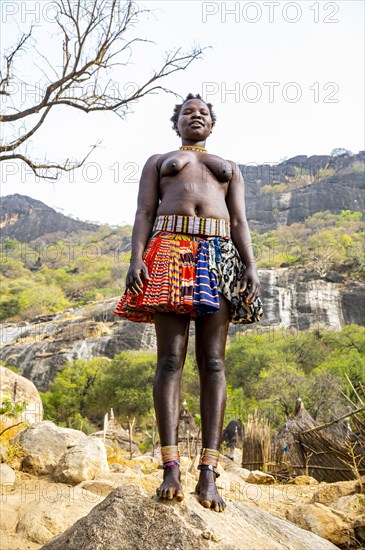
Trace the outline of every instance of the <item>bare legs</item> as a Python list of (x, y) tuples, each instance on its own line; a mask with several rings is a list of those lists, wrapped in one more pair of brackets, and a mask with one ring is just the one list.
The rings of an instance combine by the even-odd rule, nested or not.
[[(219, 449), (226, 402), (226, 385), (224, 369), (224, 359), (229, 320), (229, 307), (226, 300), (220, 295), (220, 310), (212, 315), (196, 318), (196, 356), (200, 378), (200, 401), (202, 432), (202, 448)], [(215, 473), (210, 471), (201, 471), (196, 490), (199, 495), (199, 500), (204, 507), (211, 508), (218, 512), (223, 511), (226, 505), (217, 490), (215, 483)]]
[[(164, 313), (157, 313), (155, 317), (155, 325), (157, 340), (158, 355), (157, 360), (157, 368), (153, 388), (154, 404), (161, 446), (172, 445), (178, 445), (178, 431), (180, 396), (180, 382), (187, 349), (189, 325), (189, 316)], [(164, 480), (162, 484), (157, 490), (157, 495), (163, 498), (172, 499), (175, 495), (179, 501), (183, 499), (183, 494), (180, 482), (180, 470), (176, 467), (164, 469)]]
[[(229, 311), (227, 301), (220, 296), (220, 310), (213, 314), (196, 318), (196, 355), (200, 378), (200, 389), (202, 432), (202, 447), (219, 449), (226, 399), (226, 387), (224, 369), (224, 355), (229, 322)], [(156, 416), (162, 446), (179, 444), (177, 438), (180, 398), (180, 382), (187, 349), (189, 325), (189, 316), (162, 313), (154, 315), (158, 350), (158, 359), (153, 391)], [(226, 505), (215, 487), (215, 473), (202, 470), (197, 487), (200, 502), (203, 506), (212, 508), (216, 511), (222, 511)], [(175, 496), (181, 501), (182, 495), (178, 468), (173, 467), (164, 470), (164, 480), (157, 493), (160, 497), (170, 499)]]

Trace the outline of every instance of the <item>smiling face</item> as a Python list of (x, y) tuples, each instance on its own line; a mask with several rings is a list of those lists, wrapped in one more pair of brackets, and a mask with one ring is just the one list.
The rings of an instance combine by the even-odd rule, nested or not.
[(205, 142), (211, 131), (212, 127), (212, 118), (208, 107), (201, 99), (190, 99), (183, 104), (178, 117), (177, 127), (183, 142), (187, 144), (192, 143)]

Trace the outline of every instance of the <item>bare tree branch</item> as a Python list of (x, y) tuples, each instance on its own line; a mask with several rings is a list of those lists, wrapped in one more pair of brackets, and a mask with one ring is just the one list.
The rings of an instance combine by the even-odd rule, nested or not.
[[(18, 128), (18, 135), (3, 141), (0, 146), (0, 161), (17, 158), (27, 163), (37, 175), (39, 170), (50, 168), (67, 171), (82, 165), (89, 153), (82, 162), (72, 167), (55, 163), (40, 163), (29, 158), (20, 148), (33, 137), (36, 132), (44, 123), (51, 110), (56, 106), (64, 105), (88, 113), (96, 111), (112, 111), (123, 119), (131, 110), (131, 104), (147, 95), (160, 92), (175, 93), (170, 89), (160, 84), (160, 80), (180, 70), (184, 70), (195, 60), (201, 58), (204, 49), (194, 45), (189, 52), (182, 52), (180, 48), (167, 52), (160, 67), (142, 83), (132, 82), (127, 72), (124, 86), (119, 87), (118, 83), (112, 80), (111, 71), (116, 67), (129, 67), (132, 49), (138, 43), (150, 43), (147, 39), (132, 35), (143, 14), (149, 14), (149, 10), (141, 9), (131, 0), (78, 0), (74, 3), (70, 0), (55, 0), (56, 13), (55, 18), (62, 47), (61, 62), (60, 67), (51, 62), (45, 53), (39, 52), (36, 60), (44, 63), (47, 69), (51, 69), (52, 78), (38, 66), (43, 76), (44, 84), (39, 97), (30, 105), (25, 105), (25, 101), (16, 107), (8, 105), (0, 115), (0, 122), (13, 125), (24, 119), (28, 128)], [(5, 70), (0, 75), (0, 93), (12, 99), (15, 94), (9, 84), (17, 78), (13, 63), (15, 55), (24, 50), (26, 43), (32, 32), (31, 28), (28, 34), (24, 34), (12, 52), (4, 58)], [(12, 150), (14, 155), (6, 154)], [(120, 74), (117, 81), (121, 81)]]
[(11, 75), (10, 75), (14, 58), (16, 54), (22, 50), (25, 43), (31, 35), (33, 26), (31, 28), (28, 34), (23, 34), (19, 42), (13, 51), (7, 56), (5, 56), (6, 64), (6, 72), (5, 77), (2, 76), (2, 72), (0, 69), (0, 95), (9, 95), (6, 89), (10, 82)]
[[(33, 162), (29, 158), (24, 155), (17, 153), (10, 155), (4, 155), (0, 157), (0, 160), (20, 160), (26, 163), (32, 170), (37, 177), (44, 179), (58, 180), (61, 171), (64, 172), (68, 172), (80, 167), (83, 165), (92, 152), (99, 144), (94, 144), (96, 145), (91, 146), (91, 149), (83, 159), (81, 162), (75, 162), (71, 164), (68, 158), (63, 164), (51, 163), (46, 162), (42, 164), (38, 164)], [(48, 170), (57, 170), (54, 174), (52, 172), (48, 175)], [(45, 175), (38, 171), (41, 170), (46, 170)]]

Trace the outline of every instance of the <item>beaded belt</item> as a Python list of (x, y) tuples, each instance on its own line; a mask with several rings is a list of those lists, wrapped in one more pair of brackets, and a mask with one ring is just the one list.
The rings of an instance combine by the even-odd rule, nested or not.
[(153, 231), (166, 231), (176, 233), (184, 233), (196, 235), (213, 236), (220, 236), (226, 238), (230, 238), (230, 223), (228, 220), (212, 218), (204, 218), (182, 215), (161, 215), (156, 217), (153, 228)]

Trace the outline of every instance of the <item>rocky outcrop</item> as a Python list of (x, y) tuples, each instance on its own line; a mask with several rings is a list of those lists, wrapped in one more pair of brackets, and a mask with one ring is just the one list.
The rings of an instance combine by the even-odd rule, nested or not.
[(318, 533), (347, 548), (359, 548), (365, 541), (365, 515), (363, 509), (363, 490), (365, 479), (330, 484), (322, 483), (313, 485), (314, 480), (305, 475), (290, 484), (276, 484), (271, 485), (247, 483), (248, 472), (230, 460), (224, 458), (219, 466), (220, 476), (217, 480), (217, 488), (228, 505), (224, 513), (218, 514), (201, 506), (194, 491), (199, 472), (197, 468), (198, 455), (194, 461), (185, 456), (181, 457), (181, 477), (185, 498), (182, 503), (160, 501), (156, 496), (156, 489), (162, 481), (163, 471), (158, 466), (162, 458), (143, 455), (131, 461), (126, 459), (110, 465), (110, 470), (101, 472), (95, 479), (81, 482), (78, 486), (56, 482), (49, 476), (35, 476), (16, 470), (16, 484), (8, 483), (2, 486), (2, 502), (0, 520), (2, 550), (39, 549), (41, 544), (46, 544), (45, 549), (80, 550), (97, 550), (104, 540), (105, 550), (150, 548), (216, 548), (220, 550), (253, 549), (336, 548), (313, 534)]
[(0, 404), (4, 400), (9, 400), (12, 405), (19, 404), (24, 404), (26, 408), (18, 415), (14, 416), (4, 415), (0, 415), (1, 423), (5, 426), (12, 426), (23, 422), (28, 424), (41, 421), (43, 418), (43, 407), (41, 399), (37, 389), (31, 381), (0, 365)]
[[(325, 155), (308, 157), (304, 155), (299, 155), (277, 165), (240, 165), (245, 180), (246, 196), (246, 211), (250, 226), (261, 233), (275, 229), (280, 225), (289, 225), (295, 222), (302, 222), (309, 216), (321, 211), (328, 210), (335, 214), (339, 214), (343, 210), (349, 209), (354, 211), (363, 212), (365, 207), (365, 178), (364, 171), (365, 153), (361, 152), (355, 156), (343, 155), (336, 157)], [(292, 188), (287, 191), (262, 194), (262, 187), (268, 185), (273, 186), (273, 192), (276, 184), (287, 183), (297, 175), (305, 175), (309, 182), (298, 189)], [(330, 170), (332, 175), (316, 181), (320, 170)]]
[(1, 234), (0, 240), (15, 239), (20, 242), (24, 243), (33, 241), (38, 238), (47, 235), (49, 239), (53, 235), (55, 239), (60, 239), (70, 233), (84, 230), (89, 231), (96, 231), (99, 227), (98, 225), (75, 220), (60, 213), (40, 201), (24, 195), (18, 194), (13, 194), (0, 198), (0, 206), (1, 216), (0, 220)]
[(303, 531), (291, 523), (267, 513), (235, 502), (229, 502), (226, 511), (222, 514), (217, 514), (203, 508), (192, 495), (188, 495), (182, 505), (163, 503), (151, 498), (137, 486), (121, 486), (96, 507), (92, 511), (64, 533), (44, 546), (42, 550), (161, 550), (161, 548), (173, 548), (177, 550), (203, 549), (216, 548), (218, 542), (220, 550), (240, 550), (256, 548), (271, 550), (306, 550), (328, 550), (336, 548), (330, 543), (307, 531)]

